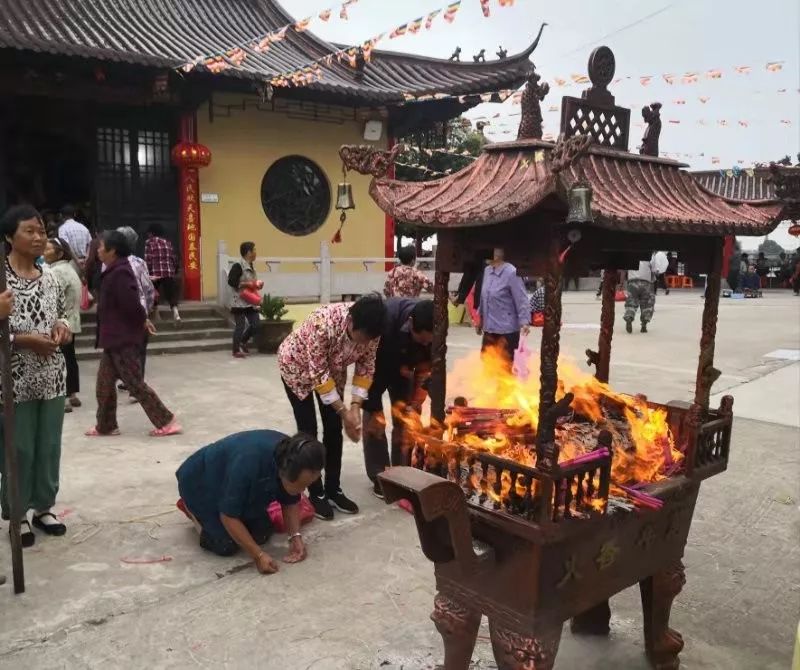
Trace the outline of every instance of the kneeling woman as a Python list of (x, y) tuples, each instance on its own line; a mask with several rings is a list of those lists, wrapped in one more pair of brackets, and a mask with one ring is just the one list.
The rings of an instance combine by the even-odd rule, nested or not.
[(324, 447), (320, 442), (301, 433), (291, 437), (272, 430), (254, 430), (231, 435), (201, 449), (187, 459), (176, 472), (180, 497), (177, 505), (193, 522), (200, 533), (200, 546), (221, 556), (229, 556), (241, 549), (251, 556), (260, 572), (268, 575), (278, 570), (278, 563), (259, 547), (269, 539), (272, 529), (267, 513), (267, 505), (276, 500), (281, 504), (284, 522), (287, 530), (290, 551), (283, 560), (288, 563), (300, 562), (307, 556), (300, 530), (299, 494), (319, 477), (324, 465)]

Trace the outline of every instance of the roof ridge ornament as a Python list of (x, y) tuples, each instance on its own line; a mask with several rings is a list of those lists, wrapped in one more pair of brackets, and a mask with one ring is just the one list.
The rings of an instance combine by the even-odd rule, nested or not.
[(528, 79), (521, 100), (521, 117), (517, 139), (541, 139), (543, 135), (543, 120), (540, 103), (550, 91), (548, 82), (540, 83), (541, 77), (534, 69)]
[(580, 156), (585, 153), (593, 142), (592, 135), (585, 135), (579, 134), (570, 136), (560, 136), (555, 146), (549, 155), (549, 166), (552, 173), (556, 174), (567, 168)]
[(644, 133), (639, 153), (643, 155), (653, 156), (657, 157), (659, 154), (658, 144), (662, 125), (660, 115), (660, 110), (663, 104), (656, 102), (642, 108), (642, 116), (647, 126)]
[(403, 144), (397, 144), (389, 151), (383, 151), (368, 145), (344, 145), (340, 147), (339, 154), (346, 168), (364, 175), (371, 175), (376, 178), (380, 178), (386, 176), (403, 147)]

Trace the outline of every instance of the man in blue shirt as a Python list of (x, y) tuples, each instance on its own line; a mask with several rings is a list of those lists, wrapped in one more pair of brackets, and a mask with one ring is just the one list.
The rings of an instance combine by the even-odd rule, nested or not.
[(272, 529), (267, 513), (267, 505), (276, 500), (280, 503), (288, 535), (290, 551), (283, 561), (290, 563), (302, 561), (307, 555), (300, 530), (299, 500), (301, 492), (319, 477), (324, 465), (324, 447), (320, 442), (303, 434), (291, 437), (273, 430), (254, 430), (231, 435), (201, 449), (188, 458), (176, 472), (180, 497), (177, 505), (192, 521), (200, 532), (200, 546), (221, 556), (229, 556), (241, 549), (251, 556), (260, 572), (268, 574), (278, 571), (278, 564), (259, 547), (269, 539)]

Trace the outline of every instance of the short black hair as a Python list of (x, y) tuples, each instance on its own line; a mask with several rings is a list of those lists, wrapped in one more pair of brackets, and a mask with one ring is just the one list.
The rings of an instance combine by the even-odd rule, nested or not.
[(8, 209), (0, 220), (0, 231), (6, 243), (6, 249), (10, 249), (10, 243), (6, 240), (15, 234), (21, 222), (32, 219), (36, 219), (43, 224), (40, 214), (32, 205), (23, 204), (14, 206)]
[(65, 219), (75, 218), (76, 212), (75, 207), (69, 204), (66, 204), (61, 208), (60, 213)]
[(280, 474), (292, 482), (296, 482), (302, 471), (307, 470), (318, 472), (324, 468), (325, 456), (325, 446), (316, 439), (304, 433), (298, 433), (293, 436), (287, 436), (276, 445), (275, 460)]
[(251, 241), (247, 241), (240, 244), (240, 252), (241, 258), (255, 249), (255, 243)]
[(371, 339), (375, 339), (383, 333), (386, 317), (386, 309), (382, 296), (376, 293), (372, 293), (362, 297), (351, 306), (349, 311), (352, 321), (353, 330), (365, 332)]
[(164, 237), (165, 233), (162, 225), (158, 223), (152, 223), (148, 229), (147, 234), (157, 237)]
[(398, 257), (402, 265), (409, 265), (413, 264), (417, 257), (416, 250), (413, 246), (406, 246), (399, 249), (398, 253)]
[(427, 299), (418, 301), (411, 311), (412, 329), (415, 333), (425, 332), (433, 332), (434, 320), (434, 304), (432, 300)]
[(108, 230), (102, 233), (102, 241), (106, 250), (113, 250), (118, 257), (129, 257), (132, 253), (131, 245), (125, 235), (117, 230)]

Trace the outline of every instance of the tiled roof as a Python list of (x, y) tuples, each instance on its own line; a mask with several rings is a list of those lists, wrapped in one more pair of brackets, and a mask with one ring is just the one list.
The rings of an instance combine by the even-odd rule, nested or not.
[(738, 200), (767, 200), (775, 198), (774, 184), (768, 178), (768, 172), (764, 170), (759, 170), (750, 175), (743, 171), (734, 176), (729, 176), (717, 170), (715, 171), (700, 171), (691, 173), (694, 178), (705, 188), (723, 197)]
[(587, 180), (593, 188), (592, 210), (596, 226), (633, 232), (723, 235), (731, 234), (764, 235), (777, 225), (782, 205), (774, 201), (752, 204), (732, 202), (704, 190), (680, 164), (672, 161), (592, 147), (557, 174), (552, 171), (549, 155), (554, 145), (535, 140), (492, 145), (472, 164), (459, 172), (438, 180), (425, 182), (404, 182), (383, 178), (372, 181), (371, 194), (382, 209), (399, 220), (437, 228), (487, 225), (501, 222), (529, 212), (549, 196), (561, 197), (578, 180)]
[[(271, 0), (4, 0), (0, 14), (0, 47), (160, 67), (176, 67), (200, 57), (224, 52), (234, 47), (250, 44), (258, 38), (292, 23), (293, 19), (278, 3)], [(523, 83), (534, 67), (529, 58), (535, 43), (525, 51), (501, 61), (456, 63), (438, 59), (375, 51), (361, 78), (347, 64), (337, 64), (325, 69), (322, 80), (307, 86), (312, 90), (378, 103), (402, 102), (404, 94), (446, 93), (453, 95), (463, 95), (516, 87)], [(306, 66), (313, 60), (335, 51), (336, 47), (305, 31), (301, 34), (289, 29), (285, 39), (262, 53), (250, 52), (241, 67), (224, 70), (222, 75), (263, 80)]]

